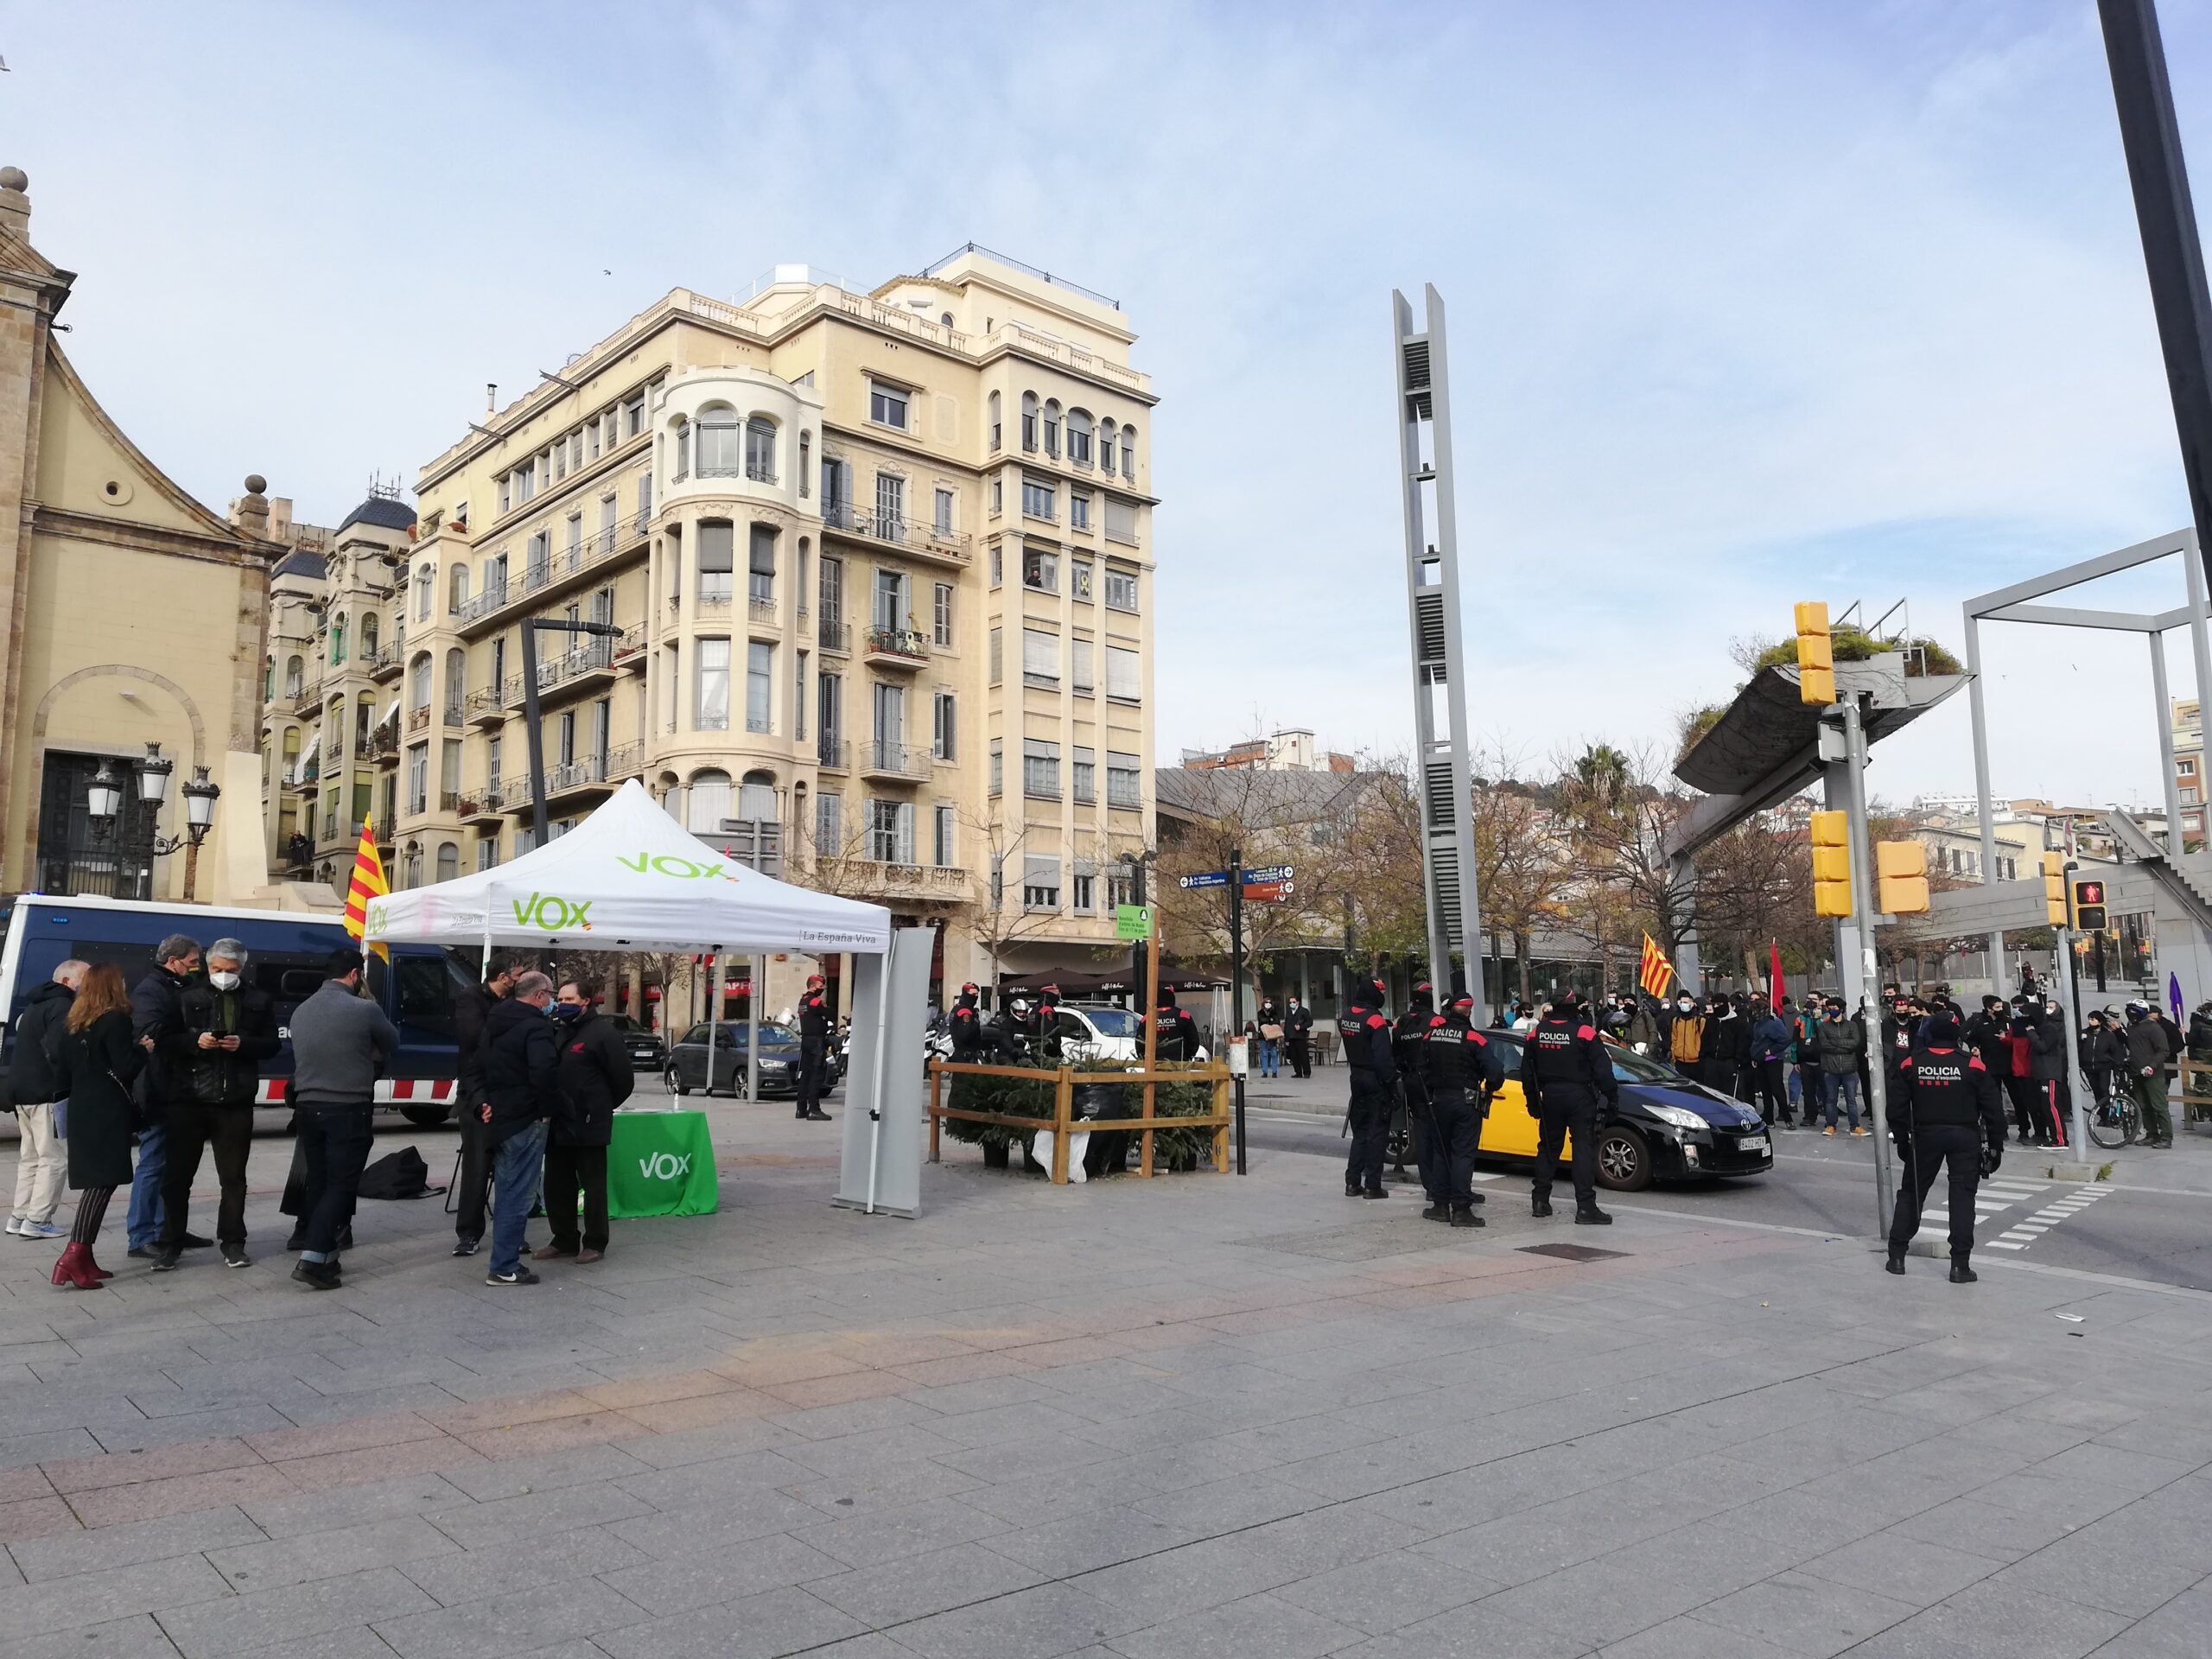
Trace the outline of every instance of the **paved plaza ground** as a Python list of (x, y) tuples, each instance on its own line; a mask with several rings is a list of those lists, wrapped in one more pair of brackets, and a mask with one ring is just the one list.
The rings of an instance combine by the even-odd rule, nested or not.
[[(715, 1104), (725, 1207), (711, 1218), (619, 1223), (607, 1261), (521, 1290), (486, 1287), (482, 1257), (456, 1262), (437, 1203), (364, 1205), (343, 1291), (315, 1295), (289, 1282), (275, 1201), (289, 1142), (256, 1143), (253, 1268), (231, 1273), (199, 1256), (169, 1276), (123, 1261), (119, 1204), (102, 1255), (119, 1276), (94, 1294), (50, 1289), (51, 1246), (0, 1242), (0, 1659), (51, 1655), (312, 1659), (815, 1654), (849, 1659), (1552, 1656), (2202, 1656), (2212, 1600), (2212, 1296), (1993, 1261), (1974, 1287), (1951, 1287), (1932, 1261), (1891, 1280), (1866, 1240), (1630, 1209), (1608, 1230), (1529, 1220), (1517, 1177), (1485, 1183), (1493, 1226), (1467, 1234), (1420, 1221), (1414, 1199), (1347, 1202), (1329, 1160), (1262, 1149), (1246, 1179), (1200, 1175), (1055, 1190), (956, 1149), (925, 1175), (918, 1222), (831, 1208), (836, 1128), (793, 1124), (787, 1106)], [(419, 1144), (442, 1179), (451, 1131), (385, 1135)], [(1552, 1243), (1619, 1252), (1586, 1262), (1527, 1252)]]

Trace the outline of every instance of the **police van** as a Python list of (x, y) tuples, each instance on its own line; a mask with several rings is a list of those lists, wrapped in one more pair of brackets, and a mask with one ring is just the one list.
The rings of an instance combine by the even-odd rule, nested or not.
[[(90, 896), (53, 898), (27, 893), (0, 902), (0, 1007), (10, 1050), (17, 1019), (39, 986), (50, 981), (54, 968), (70, 957), (118, 965), (127, 986), (133, 986), (155, 967), (154, 948), (168, 934), (184, 933), (205, 946), (219, 938), (236, 938), (249, 952), (245, 979), (270, 996), (283, 1042), (277, 1053), (263, 1065), (257, 1105), (273, 1110), (284, 1109), (294, 1063), (288, 1033), (293, 1009), (321, 985), (327, 953), (352, 942), (339, 922), (302, 913), (162, 904)], [(369, 989), (399, 1030), (400, 1044), (377, 1086), (377, 1105), (427, 1127), (451, 1116), (456, 1072), (455, 998), (473, 985), (473, 976), (439, 946), (394, 944), (389, 966), (372, 954), (367, 962)]]

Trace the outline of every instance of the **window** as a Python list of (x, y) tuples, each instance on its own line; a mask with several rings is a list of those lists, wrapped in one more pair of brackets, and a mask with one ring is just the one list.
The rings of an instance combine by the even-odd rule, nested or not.
[(898, 766), (903, 762), (904, 733), (904, 687), (877, 681), (871, 685), (874, 741), (886, 764)]
[(1001, 795), (1003, 791), (1003, 743), (1001, 739), (991, 739), (988, 746), (988, 791), (993, 797)]
[(1059, 747), (1058, 743), (1026, 739), (1023, 745), (1023, 777), (1024, 794), (1029, 797), (1057, 800), (1061, 795), (1059, 772)]
[(896, 632), (906, 627), (909, 609), (906, 595), (906, 578), (903, 572), (879, 567), (875, 569), (872, 626), (880, 631)]
[(1088, 412), (1078, 408), (1070, 410), (1067, 417), (1067, 459), (1071, 465), (1088, 467), (1092, 464), (1092, 418)]
[(1044, 406), (1043, 419), (1043, 453), (1049, 457), (1057, 458), (1059, 453), (1060, 406), (1056, 400), (1047, 400)]
[(940, 690), (934, 693), (932, 707), (932, 759), (942, 761), (951, 761), (957, 760), (957, 709), (955, 693)]
[(956, 868), (957, 863), (956, 841), (957, 815), (955, 807), (948, 803), (937, 803), (933, 808), (933, 863), (939, 868)]
[(304, 659), (302, 656), (293, 655), (288, 658), (285, 671), (284, 694), (287, 697), (296, 698), (303, 693)]
[(875, 532), (882, 539), (903, 542), (905, 535), (905, 479), (899, 475), (880, 472), (875, 476)]
[(695, 647), (696, 668), (694, 728), (700, 730), (725, 730), (728, 729), (730, 684), (730, 641), (726, 639), (698, 639)]
[(366, 613), (361, 617), (359, 650), (364, 658), (372, 657), (377, 652), (378, 642), (378, 619), (375, 613)]
[(1077, 872), (1071, 876), (1071, 909), (1079, 912), (1089, 912), (1094, 910), (1095, 873), (1084, 868), (1079, 863)]
[(779, 821), (779, 810), (773, 775), (766, 771), (754, 771), (746, 774), (740, 783), (735, 817), (741, 820), (756, 823), (772, 823)]
[(1076, 562), (1071, 563), (1070, 589), (1071, 596), (1077, 601), (1090, 603), (1093, 597), (1094, 567), (1088, 563)]
[(938, 648), (950, 649), (953, 644), (953, 585), (938, 582), (933, 588), (932, 620), (932, 644)]
[(1133, 701), (1141, 698), (1141, 657), (1136, 650), (1110, 645), (1106, 646), (1106, 691), (1109, 697)]
[(747, 698), (747, 731), (756, 733), (772, 732), (771, 712), (773, 667), (773, 646), (769, 643), (756, 641), (748, 643)]
[(600, 421), (595, 417), (584, 429), (583, 435), (585, 442), (587, 459), (593, 461), (597, 460), (601, 453), (602, 429)]
[(878, 380), (870, 382), (869, 418), (874, 423), (902, 431), (908, 429), (908, 391)]
[(531, 535), (527, 545), (526, 574), (527, 586), (531, 588), (542, 587), (550, 577), (550, 532), (542, 531)]
[(692, 429), (690, 422), (679, 420), (677, 429), (672, 476), (675, 480), (681, 481), (686, 479), (690, 474)]
[(696, 541), (696, 559), (698, 585), (697, 598), (702, 603), (727, 603), (732, 596), (734, 552), (734, 526), (728, 521), (706, 520), (699, 522)]
[(1071, 683), (1073, 690), (1077, 695), (1087, 696), (1094, 694), (1096, 684), (1093, 671), (1094, 660), (1094, 642), (1088, 639), (1076, 639), (1070, 641)]
[(799, 434), (798, 466), (798, 492), (801, 499), (808, 499), (812, 493), (811, 434), (803, 431)]
[(1026, 548), (1023, 554), (1023, 585), (1032, 590), (1055, 594), (1058, 589), (1057, 553)]
[(849, 526), (850, 476), (849, 464), (840, 458), (825, 456), (821, 464), (821, 488), (823, 518), (831, 524)]
[(431, 613), (435, 567), (426, 563), (416, 570), (415, 579), (416, 605), (416, 620), (429, 621)]
[(2196, 760), (2193, 758), (2183, 758), (2177, 760), (2177, 769), (2178, 776), (2184, 778), (2194, 777), (2196, 773)]
[(830, 753), (842, 729), (842, 677), (836, 673), (823, 672), (817, 676), (816, 689), (817, 728), (823, 753)]
[(1059, 859), (1053, 855), (1025, 855), (1023, 860), (1022, 903), (1025, 909), (1054, 911), (1059, 907)]
[(466, 658), (463, 649), (456, 647), (448, 650), (445, 658), (445, 690), (444, 707), (446, 721), (450, 724), (460, 724), (465, 702)]
[(645, 401), (643, 392), (626, 401), (623, 406), (623, 429), (626, 436), (637, 436), (644, 429)]
[(1034, 393), (1026, 392), (1022, 395), (1020, 411), (1020, 443), (1024, 452), (1035, 453), (1039, 444), (1039, 404)]
[(818, 601), (820, 623), (826, 627), (833, 627), (842, 621), (842, 560), (825, 554), (820, 562)]
[(795, 670), (793, 684), (792, 734), (794, 740), (804, 740), (806, 736), (806, 690), (808, 683), (808, 652), (802, 649), (794, 651)]
[(1131, 613), (1138, 611), (1138, 575), (1134, 572), (1118, 570), (1109, 566), (1107, 571), (1105, 583), (1105, 602), (1109, 608)]
[(871, 799), (868, 857), (875, 861), (911, 866), (913, 861), (913, 808), (912, 803)]
[(642, 534), (652, 511), (652, 479), (650, 472), (639, 475), (637, 480), (635, 497), (639, 531)]
[(694, 832), (719, 833), (725, 819), (732, 816), (732, 784), (728, 773), (718, 770), (705, 770), (694, 774), (690, 782), (685, 802), (685, 826)]
[(1003, 513), (1003, 480), (994, 478), (989, 482), (988, 509), (991, 516), (995, 517)]
[(511, 475), (503, 474), (497, 481), (497, 512), (503, 515), (511, 510), (513, 501)]
[(2201, 791), (2195, 784), (2181, 787), (2178, 792), (2180, 800), (2185, 804), (2194, 805), (2201, 804)]
[(486, 750), (488, 788), (495, 791), (499, 790), (501, 782), (503, 759), (503, 738), (497, 734), (487, 738)]
[(696, 472), (701, 478), (739, 476), (741, 465), (739, 423), (735, 412), (725, 405), (702, 410), (696, 425)]
[(772, 524), (755, 523), (750, 526), (748, 574), (748, 597), (754, 601), (770, 603), (773, 602), (778, 530)]
[(1087, 531), (1091, 527), (1091, 495), (1087, 492), (1071, 490), (1069, 525), (1072, 530)]
[(995, 543), (989, 550), (988, 576), (989, 585), (995, 588), (1000, 586), (1003, 580), (1003, 563), (1001, 548)]
[(992, 685), (1000, 685), (1003, 677), (1003, 628), (995, 625), (988, 630), (988, 683)]
[(561, 711), (556, 722), (554, 764), (560, 768), (574, 765), (575, 755), (576, 714), (572, 709)]
[(806, 615), (809, 592), (808, 575), (810, 545), (808, 538), (800, 537), (797, 544), (792, 588), (796, 600), (798, 617), (803, 621)]
[(564, 439), (548, 452), (551, 458), (550, 475), (556, 480), (566, 478), (568, 469), (568, 444)]
[(938, 535), (950, 536), (953, 531), (954, 526), (953, 519), (955, 499), (954, 492), (949, 488), (939, 486), (934, 489), (932, 527)]
[(1137, 543), (1135, 504), (1108, 496), (1105, 505), (1104, 534), (1107, 539), (1130, 545)]
[(1116, 469), (1116, 423), (1110, 416), (1101, 421), (1099, 431), (1099, 465), (1103, 471), (1110, 475)]
[(995, 453), (1001, 448), (1001, 394), (995, 390), (988, 394), (988, 448)]
[(533, 499), (536, 493), (536, 464), (534, 461), (525, 462), (514, 472), (516, 505), (525, 505)]
[(580, 566), (582, 536), (582, 516), (580, 512), (569, 515), (566, 520), (566, 536), (565, 545), (569, 558), (569, 568), (573, 570)]
[(400, 885), (403, 889), (414, 889), (423, 885), (423, 861), (419, 846), (410, 842), (404, 851), (402, 857), (402, 877)]
[(410, 746), (407, 753), (407, 809), (410, 815), (420, 815), (427, 810), (429, 746), (424, 743)]
[(775, 462), (776, 443), (776, 428), (772, 422), (762, 416), (753, 416), (747, 423), (745, 431), (745, 475), (748, 480), (774, 484), (777, 480)]
[(432, 702), (432, 684), (433, 676), (432, 659), (427, 652), (416, 655), (410, 665), (409, 683), (409, 709), (427, 711)]
[(450, 842), (440, 843), (435, 857), (435, 880), (440, 882), (448, 881), (456, 878), (459, 873), (459, 850), (457, 845)]
[(831, 856), (842, 855), (842, 796), (834, 792), (818, 794), (816, 798), (814, 836), (817, 855)]
[(498, 836), (496, 831), (480, 839), (476, 849), (476, 868), (479, 873), (496, 868), (498, 861)]
[(458, 613), (466, 606), (470, 595), (470, 575), (468, 567), (463, 563), (455, 563), (449, 572), (449, 611)]
[(1055, 491), (1052, 485), (1025, 478), (1022, 483), (1022, 511), (1025, 516), (1047, 521), (1055, 518)]
[(1139, 769), (1141, 759), (1135, 754), (1109, 751), (1108, 755), (1108, 803), (1110, 807), (1138, 808), (1141, 804)]
[(1055, 632), (1025, 626), (1022, 635), (1024, 683), (1056, 687), (1059, 677), (1059, 636)]
[(1135, 479), (1135, 448), (1136, 435), (1135, 428), (1124, 426), (1120, 435), (1121, 472), (1124, 478), (1134, 484)]
[(334, 666), (343, 664), (346, 659), (346, 618), (340, 613), (331, 621), (328, 661)]
[(1094, 804), (1096, 799), (1096, 749), (1078, 746), (1072, 749), (1071, 779), (1073, 800), (1079, 804)]

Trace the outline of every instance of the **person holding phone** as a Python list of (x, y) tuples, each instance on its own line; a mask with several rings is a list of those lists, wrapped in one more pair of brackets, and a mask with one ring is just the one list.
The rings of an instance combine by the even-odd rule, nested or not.
[(205, 1147), (212, 1145), (220, 1193), (215, 1237), (226, 1268), (246, 1268), (245, 1213), (245, 1174), (261, 1064), (278, 1052), (279, 1040), (271, 1000), (244, 979), (249, 952), (237, 939), (222, 938), (207, 948), (205, 976), (189, 980), (180, 993), (178, 1010), (188, 1045), (167, 1119), (167, 1161), (162, 1181), (161, 1232), (151, 1267), (159, 1273), (175, 1269), (183, 1248), (191, 1191)]

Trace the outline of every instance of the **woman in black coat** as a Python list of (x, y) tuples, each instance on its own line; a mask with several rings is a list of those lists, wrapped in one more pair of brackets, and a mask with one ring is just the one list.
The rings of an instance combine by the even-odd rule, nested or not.
[(113, 1191), (132, 1181), (132, 1141), (136, 1116), (131, 1085), (146, 1062), (145, 1051), (133, 1039), (130, 999), (119, 968), (106, 963), (92, 967), (71, 1008), (54, 1053), (57, 1086), (68, 1103), (68, 1185), (80, 1193), (71, 1236), (54, 1269), (52, 1283), (93, 1289), (111, 1274), (94, 1262), (92, 1250)]

